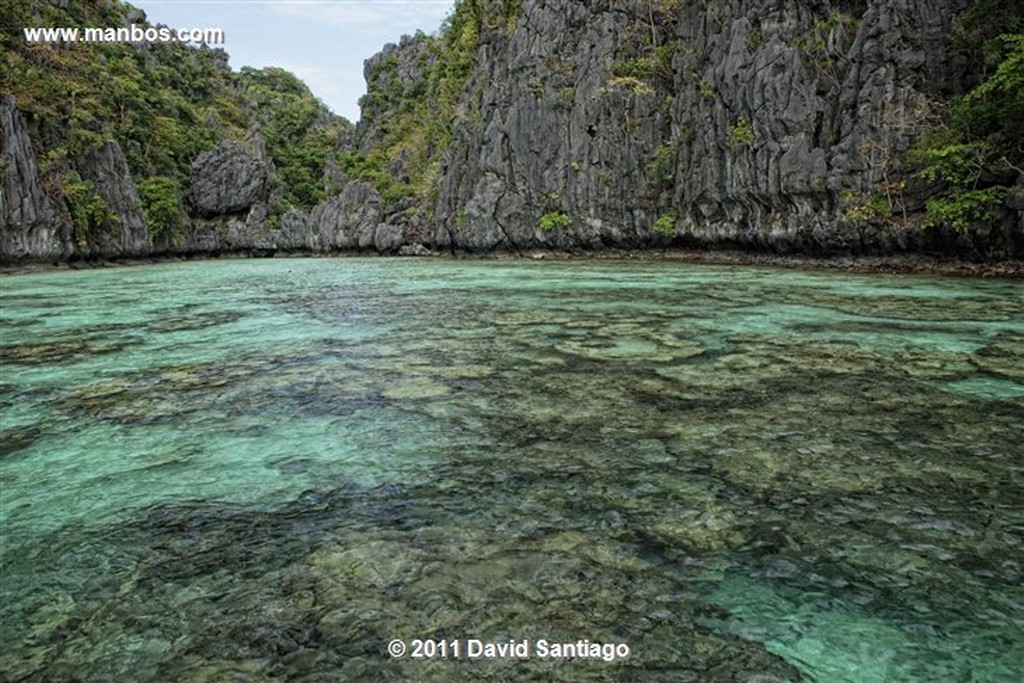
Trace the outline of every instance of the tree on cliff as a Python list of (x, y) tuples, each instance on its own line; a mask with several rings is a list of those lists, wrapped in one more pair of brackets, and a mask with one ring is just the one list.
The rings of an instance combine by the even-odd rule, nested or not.
[[(957, 25), (955, 35), (967, 53), (980, 64), (981, 81), (973, 89), (949, 103), (946, 124), (929, 132), (910, 153), (910, 160), (918, 166), (917, 177), (938, 187), (938, 192), (927, 201), (926, 225), (946, 225), (962, 231), (973, 222), (994, 219), (1012, 191), (1023, 191), (1014, 187), (1024, 176), (1024, 12), (1002, 0), (979, 0)], [(1004, 33), (1007, 28), (1017, 32)]]

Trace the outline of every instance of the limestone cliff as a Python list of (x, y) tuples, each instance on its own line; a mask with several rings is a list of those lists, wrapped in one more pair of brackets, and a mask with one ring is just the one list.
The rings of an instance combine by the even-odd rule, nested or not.
[[(218, 90), (179, 84), (153, 131), (163, 147), (151, 146), (150, 123), (133, 124), (123, 104), (94, 110), (72, 134), (39, 123), (60, 114), (28, 89), (24, 105), (5, 95), (0, 102), (0, 259), (8, 261), (153, 254), (315, 252), (518, 251), (543, 248), (583, 251), (613, 248), (720, 247), (820, 255), (934, 253), (979, 260), (1024, 257), (1024, 178), (1012, 159), (965, 177), (925, 179), (908, 164), (914, 146), (949, 119), (949, 103), (993, 72), (971, 49), (964, 17), (1013, 4), (998, 0), (462, 0), (438, 35), (406, 37), (365, 62), (368, 90), (360, 123), (353, 128), (317, 108), (304, 85), (281, 70), (248, 71), (235, 80), (219, 55), (196, 51), (155, 54), (135, 48), (123, 60), (158, 75), (182, 61)], [(964, 203), (959, 214), (929, 215), (925, 206), (948, 187), (979, 190), (985, 205)], [(205, 94), (181, 121), (172, 120), (193, 91)], [(957, 150), (978, 156), (999, 130)], [(1007, 31), (1020, 24), (1020, 8), (1006, 15)], [(127, 70), (116, 83), (136, 77)]]
[[(481, 36), (478, 65), (466, 89), (465, 107), (443, 169), (431, 244), (475, 251), (550, 246), (565, 248), (642, 247), (670, 243), (832, 254), (937, 251), (971, 257), (1019, 256), (1024, 248), (1021, 214), (1007, 211), (966, 231), (921, 227), (923, 196), (907, 183), (902, 157), (952, 94), (964, 92), (972, 75), (949, 43), (952, 27), (966, 0), (883, 0), (799, 2), (795, 0), (704, 0), (692, 2), (575, 2), (571, 0), (524, 0), (514, 31), (501, 26)], [(880, 197), (886, 201), (885, 214), (856, 210)], [(559, 216), (558, 224), (542, 230), (543, 215)]]
[(61, 234), (64, 225), (40, 183), (36, 156), (23, 121), (15, 106), (15, 99), (10, 96), (1, 96), (0, 101), (0, 178), (2, 182), (0, 189), (0, 260), (7, 261), (35, 258), (49, 258), (63, 256), (64, 250)]

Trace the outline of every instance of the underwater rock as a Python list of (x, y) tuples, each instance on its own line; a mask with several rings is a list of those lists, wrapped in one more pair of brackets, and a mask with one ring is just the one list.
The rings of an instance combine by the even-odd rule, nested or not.
[(703, 510), (686, 510), (677, 515), (667, 514), (647, 528), (645, 531), (662, 542), (672, 546), (679, 546), (688, 552), (697, 554), (704, 553), (719, 552), (731, 547), (735, 548), (743, 544), (743, 537), (738, 528), (736, 517), (728, 511), (714, 507)]
[(675, 340), (669, 345), (662, 339), (639, 335), (628, 337), (591, 336), (584, 340), (568, 340), (554, 344), (554, 348), (562, 353), (579, 356), (591, 360), (603, 361), (616, 360), (631, 360), (651, 362), (670, 362), (677, 359), (689, 358), (703, 354), (705, 350), (698, 342), (683, 343)]
[(146, 325), (146, 329), (158, 332), (175, 332), (197, 330), (237, 321), (245, 316), (242, 312), (225, 310), (216, 311), (190, 310), (186, 309), (161, 315), (159, 319), (151, 321)]
[(1024, 382), (1024, 338), (1017, 336), (1004, 335), (994, 343), (989, 345), (972, 355), (971, 361), (982, 370), (1005, 378)]
[(905, 373), (916, 378), (939, 380), (949, 380), (973, 375), (976, 371), (976, 367), (972, 365), (970, 357), (966, 353), (914, 350), (908, 350), (897, 355), (896, 360), (902, 367)]
[(13, 427), (0, 430), (0, 458), (5, 458), (28, 448), (40, 438), (42, 434), (41, 428), (35, 425), (27, 426)]
[(395, 400), (422, 399), (443, 396), (451, 390), (444, 384), (425, 378), (395, 379), (382, 389), (381, 393), (383, 397)]
[(431, 370), (431, 374), (437, 377), (449, 379), (480, 379), (492, 376), (496, 371), (494, 367), (488, 365), (467, 363), (468, 364), (458, 364), (447, 366), (432, 366)]
[(88, 347), (84, 339), (75, 341), (58, 341), (35, 344), (7, 345), (0, 347), (0, 360), (7, 362), (30, 364), (61, 362), (68, 362), (85, 355)]
[(116, 353), (139, 342), (137, 337), (123, 337), (107, 338), (69, 335), (67, 339), (57, 338), (51, 341), (31, 344), (21, 344), (0, 346), (0, 361), (28, 365), (40, 365), (52, 363), (72, 363), (95, 355)]

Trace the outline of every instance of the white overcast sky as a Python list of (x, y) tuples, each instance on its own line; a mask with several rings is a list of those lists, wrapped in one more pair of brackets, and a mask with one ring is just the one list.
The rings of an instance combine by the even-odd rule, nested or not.
[(377, 52), (388, 42), (398, 42), (401, 36), (420, 30), (433, 34), (453, 7), (453, 0), (128, 0), (131, 4), (144, 10), (150, 23), (161, 23), (177, 28), (222, 28), (226, 36), (224, 48), (229, 54), (231, 68), (277, 66), (293, 72), (309, 85), (312, 91), (336, 113), (354, 122), (359, 118), (358, 99), (366, 91), (362, 71), (364, 60)]

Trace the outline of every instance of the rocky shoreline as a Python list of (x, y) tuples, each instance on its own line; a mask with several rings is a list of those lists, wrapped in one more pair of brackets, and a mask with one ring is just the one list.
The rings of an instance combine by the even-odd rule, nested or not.
[(0, 275), (12, 275), (36, 272), (130, 266), (139, 266), (186, 261), (254, 258), (407, 258), (411, 257), (465, 260), (520, 260), (583, 261), (606, 260), (668, 261), (709, 265), (747, 266), (857, 273), (910, 274), (1007, 279), (1024, 279), (1024, 260), (1004, 260), (988, 262), (973, 262), (952, 258), (912, 254), (876, 256), (813, 257), (804, 255), (784, 255), (728, 250), (697, 250), (665, 249), (661, 250), (609, 250), (598, 252), (574, 252), (551, 250), (530, 250), (522, 252), (462, 253), (443, 253), (427, 251), (415, 254), (388, 255), (371, 252), (346, 252), (278, 251), (266, 253), (233, 252), (216, 254), (202, 253), (183, 255), (155, 255), (143, 258), (113, 258), (59, 261), (34, 261), (0, 266)]

